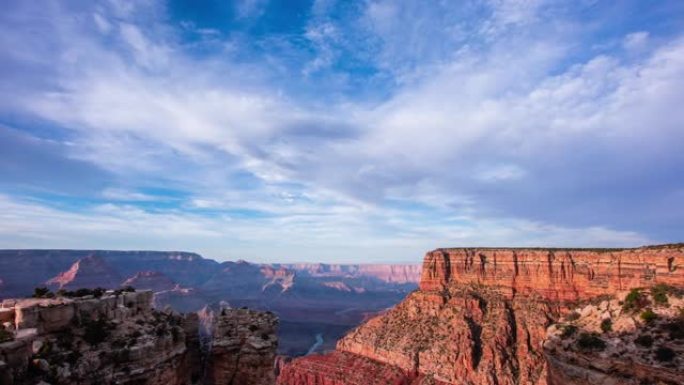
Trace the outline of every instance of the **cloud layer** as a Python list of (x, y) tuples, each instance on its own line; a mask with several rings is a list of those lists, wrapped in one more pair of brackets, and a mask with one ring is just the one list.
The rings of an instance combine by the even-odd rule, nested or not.
[(579, 2), (497, 0), (445, 3), (365, 1), (357, 2), (316, 1), (284, 8), (268, 1), (245, 1), (194, 10), (182, 1), (124, 3), (112, 0), (77, 6), (52, 1), (37, 5), (14, 1), (0, 17), (0, 88), (0, 175), (0, 247), (71, 247), (189, 249), (220, 258), (264, 260), (382, 261), (417, 260), (423, 251), (439, 246), (498, 245), (610, 246), (679, 241), (684, 229), (684, 154), (679, 148), (684, 141), (684, 56), (683, 5), (667, 4), (644, 6), (638, 1), (614, 5)]

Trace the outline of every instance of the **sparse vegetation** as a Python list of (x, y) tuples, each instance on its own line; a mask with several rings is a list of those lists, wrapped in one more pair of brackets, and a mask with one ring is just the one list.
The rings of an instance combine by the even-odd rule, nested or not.
[(44, 287), (38, 287), (34, 289), (34, 292), (32, 296), (34, 298), (50, 298), (54, 297), (54, 295), (48, 288)]
[(600, 326), (602, 331), (605, 333), (611, 331), (612, 331), (612, 320), (609, 318), (607, 318), (602, 321)]
[(649, 335), (643, 334), (639, 336), (634, 340), (635, 344), (646, 348), (650, 348), (653, 344), (653, 337)]
[(580, 349), (585, 350), (596, 350), (601, 351), (605, 349), (606, 345), (605, 341), (595, 334), (591, 333), (582, 333), (579, 337), (577, 343)]
[(105, 319), (101, 317), (96, 320), (91, 320), (84, 322), (84, 334), (83, 339), (91, 345), (96, 345), (106, 340), (110, 333), (111, 326), (109, 324)]
[(576, 326), (572, 325), (564, 325), (562, 328), (563, 330), (560, 336), (561, 336), (562, 339), (566, 339), (572, 336), (576, 333), (578, 329)]
[(640, 318), (645, 322), (648, 324), (652, 323), (654, 321), (658, 318), (658, 316), (652, 309), (648, 308), (647, 308), (640, 314)]
[(661, 347), (657, 348), (655, 352), (655, 359), (661, 362), (669, 362), (673, 360), (675, 358), (676, 354), (671, 348), (661, 346)]
[(659, 305), (668, 305), (668, 295), (671, 291), (672, 288), (665, 284), (659, 284), (654, 286), (651, 290), (651, 292), (654, 302)]
[(58, 297), (59, 296), (70, 298), (79, 298), (88, 296), (92, 296), (96, 298), (100, 298), (106, 293), (106, 289), (100, 287), (93, 289), (84, 288), (80, 288), (74, 291), (64, 290), (66, 289), (60, 289), (57, 293)]
[(633, 288), (626, 296), (623, 302), (623, 310), (636, 312), (647, 306), (649, 302), (647, 298), (642, 293), (641, 289), (637, 288)]

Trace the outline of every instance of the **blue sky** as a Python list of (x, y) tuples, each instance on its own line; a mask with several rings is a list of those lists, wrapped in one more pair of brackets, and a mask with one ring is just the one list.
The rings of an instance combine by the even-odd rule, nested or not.
[(424, 251), (441, 246), (623, 246), (682, 241), (684, 222), (684, 1), (567, 1), (533, 0), (427, 1), (245, 0), (241, 1), (5, 1), (0, 22), (0, 248), (89, 248), (191, 250), (212, 258), (263, 261), (382, 262), (419, 261)]

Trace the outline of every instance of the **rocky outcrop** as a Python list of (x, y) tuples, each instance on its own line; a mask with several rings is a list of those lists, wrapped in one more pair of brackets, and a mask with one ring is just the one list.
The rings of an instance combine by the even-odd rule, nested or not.
[(115, 270), (105, 261), (97, 255), (94, 254), (78, 260), (66, 271), (47, 281), (46, 285), (51, 288), (58, 289), (95, 288), (97, 287), (108, 288), (116, 288), (120, 286), (121, 282), (121, 278)]
[(276, 335), (277, 319), (272, 313), (264, 312), (257, 312), (246, 309), (223, 309), (215, 315), (210, 326), (212, 338), (207, 360), (205, 383), (209, 385), (259, 385), (274, 384), (275, 380), (274, 365), (278, 339)]
[(52, 384), (93, 384), (97, 383), (144, 384), (189, 384), (194, 371), (188, 365), (192, 352), (186, 343), (192, 330), (187, 327), (185, 318), (174, 314), (158, 312), (151, 308), (152, 292), (123, 292), (106, 294), (102, 298), (4, 300), (2, 308), (14, 313), (14, 320), (7, 328), (15, 337), (10, 341), (0, 344), (0, 361), (4, 362), (4, 378), (7, 384), (32, 384), (42, 380)]
[[(339, 367), (345, 367), (350, 355), (400, 370), (404, 377), (403, 381), (410, 384), (555, 385), (564, 384), (554, 369), (550, 373), (543, 347), (548, 328), (574, 303), (608, 295), (615, 296), (632, 287), (651, 287), (659, 282), (684, 287), (684, 273), (681, 265), (684, 260), (684, 248), (681, 244), (631, 249), (440, 249), (427, 253), (424, 261), (420, 290), (409, 295), (402, 303), (355, 329), (338, 342), (336, 353), (325, 357), (311, 356), (296, 359), (282, 365), (280, 385), (294, 385), (328, 383), (338, 385), (355, 383), (342, 380), (328, 380), (328, 374), (340, 359)], [(364, 373), (360, 368), (358, 375), (369, 383), (382, 383), (386, 371), (375, 369)]]
[(203, 349), (200, 337), (200, 317), (195, 313), (182, 315), (169, 311), (159, 311), (152, 308), (153, 293), (149, 291), (136, 292), (110, 291), (97, 298), (92, 295), (80, 298), (53, 298), (6, 300), (1, 303), (0, 352), (0, 383), (10, 385), (32, 385), (42, 381), (55, 385), (64, 384), (139, 384), (154, 385), (221, 384), (272, 385), (274, 381), (273, 365), (277, 340), (275, 333), (275, 318), (271, 314), (241, 310), (228, 310), (209, 323), (216, 326), (216, 341), (209, 340), (210, 349)]
[(561, 321), (548, 329), (544, 348), (549, 370), (549, 384), (554, 385), (633, 385), (650, 384), (671, 385), (684, 384), (684, 304), (681, 292), (664, 286), (657, 286), (651, 291), (636, 291), (617, 295), (617, 299), (606, 300), (578, 308), (564, 317)]

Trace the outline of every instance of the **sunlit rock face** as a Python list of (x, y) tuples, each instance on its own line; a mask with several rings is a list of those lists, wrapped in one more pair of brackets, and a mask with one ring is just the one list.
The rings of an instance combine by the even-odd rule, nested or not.
[(684, 248), (680, 245), (670, 245), (627, 249), (440, 249), (427, 253), (424, 260), (420, 287), (422, 291), (440, 290), (454, 284), (472, 284), (485, 285), (499, 290), (508, 297), (524, 294), (536, 294), (553, 301), (579, 300), (636, 287), (649, 286), (656, 282), (676, 285), (684, 283), (684, 267), (677, 270), (677, 266), (684, 266)]
[[(371, 383), (381, 383), (386, 373), (392, 373), (391, 380), (410, 384), (559, 385), (563, 383), (557, 370), (549, 371), (549, 357), (543, 348), (548, 329), (576, 303), (591, 300), (600, 296), (616, 298), (632, 287), (649, 287), (659, 283), (684, 287), (684, 254), (682, 244), (622, 250), (606, 249), (440, 249), (427, 253), (424, 260), (420, 290), (409, 295), (402, 303), (353, 330), (337, 343), (337, 353), (324, 357), (307, 357), (296, 359), (282, 365), (280, 385), (320, 383), (340, 385), (358, 383), (335, 378), (333, 368), (343, 368), (355, 360), (348, 355), (375, 362), (373, 369), (364, 372), (363, 365), (358, 365), (356, 375)], [(404, 379), (396, 380), (393, 369), (401, 372)]]

